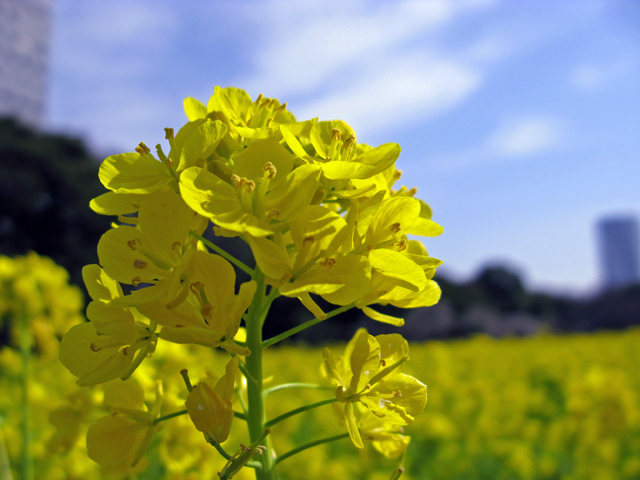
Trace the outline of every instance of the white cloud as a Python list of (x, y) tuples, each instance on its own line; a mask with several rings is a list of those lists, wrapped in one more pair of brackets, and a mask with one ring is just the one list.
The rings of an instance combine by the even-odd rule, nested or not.
[(528, 155), (550, 149), (558, 143), (561, 135), (562, 127), (558, 121), (554, 119), (541, 117), (519, 119), (509, 123), (498, 129), (489, 139), (487, 143), (488, 152), (498, 155), (505, 156), (515, 156)]
[(536, 116), (507, 119), (499, 126), (481, 143), (457, 152), (444, 153), (437, 155), (438, 161), (432, 162), (436, 169), (449, 172), (456, 172), (480, 166), (532, 159), (537, 154), (541, 154), (561, 147), (568, 135), (568, 130), (565, 122), (552, 117)]
[[(260, 92), (287, 100), (299, 117), (343, 118), (351, 124), (360, 135), (387, 128), (392, 122), (397, 127), (418, 117), (428, 118), (456, 105), (480, 86), (484, 74), (467, 59), (456, 58), (455, 52), (435, 51), (433, 39), (459, 16), (493, 5), (493, 1), (460, 1), (431, 0), (380, 3), (373, 7), (371, 2), (318, 2), (298, 4), (287, 2), (272, 2), (259, 12), (264, 30), (260, 35), (265, 41), (259, 41), (253, 71), (237, 81), (253, 94)], [(469, 56), (463, 51), (459, 57)]]
[(479, 86), (481, 74), (473, 69), (459, 63), (441, 58), (429, 58), (423, 55), (403, 55), (389, 61), (371, 66), (362, 76), (352, 83), (339, 90), (329, 92), (303, 105), (300, 111), (302, 119), (318, 116), (322, 119), (341, 118), (351, 124), (361, 137), (385, 128), (396, 128), (418, 118), (424, 120), (442, 112), (460, 101)]
[(570, 79), (571, 84), (576, 88), (580, 90), (589, 92), (606, 87), (612, 82), (626, 75), (632, 70), (636, 63), (630, 58), (622, 58), (613, 62), (596, 64), (594, 63), (587, 63), (577, 66), (571, 74)]

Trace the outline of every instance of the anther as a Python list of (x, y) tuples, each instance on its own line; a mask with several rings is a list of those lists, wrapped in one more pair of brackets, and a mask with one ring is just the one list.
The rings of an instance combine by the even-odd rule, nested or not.
[(334, 128), (331, 132), (331, 141), (339, 141), (341, 138), (341, 133), (339, 129), (338, 128)]
[(398, 180), (400, 179), (402, 175), (402, 171), (400, 170), (395, 170), (393, 173), (393, 178), (394, 180)]
[(257, 98), (255, 103), (260, 104), (264, 97), (264, 96), (261, 92)]
[(134, 267), (138, 269), (144, 269), (148, 268), (148, 263), (142, 260), (138, 259), (137, 258), (134, 262)]
[(259, 106), (261, 108), (267, 107), (271, 102), (271, 99), (267, 99), (269, 98), (265, 99)]
[(129, 348), (128, 346), (123, 348), (122, 352), (124, 356), (127, 356), (129, 352)]
[(351, 134), (344, 142), (342, 148), (343, 150), (347, 150), (349, 149), (355, 144), (356, 140), (355, 134)]
[(266, 215), (268, 219), (275, 218), (273, 217), (278, 217), (280, 214), (281, 213), (276, 210), (271, 210), (271, 211), (266, 214), (268, 215)]
[(328, 257), (328, 258), (323, 259), (320, 263), (325, 267), (328, 269), (330, 269), (335, 265), (336, 261), (335, 259), (331, 258)]
[(209, 316), (211, 313), (215, 313), (215, 307), (212, 305), (204, 305), (201, 310), (201, 314), (205, 317)]
[(263, 167), (263, 172), (267, 173), (267, 178), (272, 179), (276, 176), (277, 171), (275, 166), (271, 162), (267, 162)]
[(150, 149), (146, 146), (144, 142), (140, 142), (138, 146), (134, 150), (142, 155), (151, 153), (150, 152)]
[(172, 248), (173, 250), (180, 249), (182, 245), (181, 242), (177, 241), (176, 241), (172, 244)]
[(408, 243), (406, 239), (403, 238), (400, 242), (394, 244), (398, 249), (398, 251), (402, 251), (406, 249), (408, 247)]
[(97, 352), (101, 350), (101, 347), (95, 344), (96, 343), (91, 343), (90, 348), (93, 352)]
[(401, 231), (401, 227), (400, 223), (396, 222), (389, 226), (390, 230), (394, 233), (397, 233)]
[(142, 244), (140, 240), (136, 238), (128, 241), (127, 244), (132, 250), (136, 250), (140, 248), (141, 248)]
[(132, 277), (131, 284), (135, 287), (139, 286), (142, 281), (141, 277), (137, 276), (133, 278)]
[(303, 246), (309, 245), (313, 243), (315, 239), (314, 238), (313, 236), (308, 236), (310, 237), (305, 237), (303, 240)]
[(255, 188), (256, 185), (254, 181), (250, 180), (245, 180), (245, 182), (244, 186), (247, 192), (252, 193)]
[(174, 139), (174, 129), (172, 128), (166, 127), (168, 128), (164, 128), (165, 132), (165, 138), (166, 140), (170, 140)]
[(292, 278), (290, 274), (289, 273), (285, 273), (281, 278), (282, 283), (283, 282), (287, 282), (290, 279)]
[(189, 287), (190, 289), (193, 293), (202, 292), (204, 289), (204, 285), (200, 282), (193, 282), (195, 283), (191, 283)]
[(284, 102), (283, 104), (275, 109), (274, 109), (273, 113), (278, 113), (278, 112), (286, 110), (287, 106), (287, 102)]
[(412, 197), (416, 194), (418, 190), (417, 187), (413, 187), (407, 191), (407, 195), (412, 196)]

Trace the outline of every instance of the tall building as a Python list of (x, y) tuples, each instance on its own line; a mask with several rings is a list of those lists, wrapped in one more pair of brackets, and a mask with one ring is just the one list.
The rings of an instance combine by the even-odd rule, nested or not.
[(598, 224), (601, 258), (603, 286), (610, 289), (623, 287), (640, 282), (640, 248), (637, 221), (631, 217), (614, 217), (602, 219)]
[(51, 19), (51, 0), (0, 0), (0, 116), (13, 116), (23, 122), (36, 126), (42, 123), (45, 114), (46, 102)]

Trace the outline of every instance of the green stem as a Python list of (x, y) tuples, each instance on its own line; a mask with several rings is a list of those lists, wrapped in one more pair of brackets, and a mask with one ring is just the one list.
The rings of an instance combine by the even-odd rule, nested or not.
[(302, 389), (325, 390), (334, 390), (334, 387), (330, 387), (316, 384), (304, 383), (287, 383), (268, 388), (263, 391), (263, 396), (266, 397), (269, 395), (278, 391), (289, 389)]
[(321, 322), (337, 315), (352, 308), (355, 304), (350, 304), (345, 306), (338, 308), (328, 313), (324, 319), (315, 318), (304, 323), (298, 326), (284, 332), (263, 342), (263, 350), (295, 334), (300, 332)]
[(268, 428), (278, 423), (283, 420), (295, 415), (318, 407), (336, 402), (338, 399), (334, 397), (322, 401), (307, 405), (297, 408), (266, 422), (265, 426)]
[[(239, 365), (239, 368), (249, 383), (255, 383), (256, 381), (252, 374), (248, 370), (244, 363), (241, 360), (238, 365)], [(253, 354), (253, 349), (252, 352)]]
[(188, 413), (187, 409), (175, 412), (154, 419), (153, 423), (154, 425), (163, 421), (180, 416), (184, 415)]
[[(262, 394), (263, 388), (263, 367), (262, 363), (263, 357), (262, 326), (268, 312), (269, 301), (266, 295), (266, 286), (264, 280), (264, 275), (257, 267), (253, 276), (257, 284), (257, 289), (245, 319), (247, 334), (246, 343), (252, 354), (246, 357), (246, 368), (253, 381), (247, 381), (247, 396), (248, 404), (247, 421), (251, 443), (257, 442), (264, 435), (266, 418), (265, 413), (264, 399)], [(267, 449), (265, 453), (257, 458), (263, 467), (255, 471), (257, 480), (277, 480), (277, 474), (274, 468), (275, 453), (272, 446), (271, 437), (267, 437), (262, 443)]]
[(12, 480), (11, 470), (8, 456), (7, 451), (5, 446), (4, 437), (2, 429), (2, 422), (0, 419), (0, 480)]
[(308, 449), (322, 444), (331, 442), (343, 439), (349, 437), (349, 433), (344, 433), (337, 435), (317, 440), (304, 444), (293, 449), (278, 457), (275, 462), (276, 465), (290, 457), (296, 454)]
[(254, 274), (254, 270), (242, 262), (231, 255), (221, 248), (200, 235), (194, 231), (190, 229), (190, 234), (199, 240), (203, 242), (206, 246), (210, 248), (236, 266), (251, 276), (255, 275)]
[(20, 324), (19, 342), (22, 364), (22, 368), (20, 378), (22, 394), (21, 403), (21, 413), (22, 417), (21, 421), (22, 439), (21, 466), (21, 478), (24, 480), (32, 480), (33, 476), (33, 467), (31, 455), (31, 440), (29, 406), (29, 370), (31, 355), (31, 339), (25, 306), (21, 304), (20, 311), (20, 316), (19, 320)]

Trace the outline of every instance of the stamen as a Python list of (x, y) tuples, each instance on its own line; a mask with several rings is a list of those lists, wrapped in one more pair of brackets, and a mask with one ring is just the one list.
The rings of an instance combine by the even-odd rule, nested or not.
[(342, 150), (347, 150), (349, 149), (355, 144), (356, 140), (355, 134), (352, 134), (345, 140), (342, 146)]
[(393, 178), (394, 180), (398, 180), (400, 179), (402, 175), (402, 171), (400, 170), (395, 170), (393, 173)]
[(168, 128), (164, 128), (165, 132), (165, 139), (168, 140), (173, 140), (174, 138), (174, 129), (172, 128), (166, 127)]
[(320, 263), (325, 267), (328, 269), (331, 269), (336, 262), (336, 260), (332, 258), (324, 258)]
[(389, 226), (390, 230), (394, 233), (397, 233), (401, 231), (401, 227), (400, 223), (396, 222)]
[(148, 154), (150, 153), (150, 149), (146, 146), (144, 142), (140, 142), (138, 146), (136, 147), (135, 151), (141, 154), (141, 155)]
[(274, 114), (279, 112), (282, 111), (286, 110), (287, 106), (287, 102), (284, 102), (283, 104), (275, 109), (274, 110), (273, 112)]
[(134, 262), (134, 267), (138, 269), (144, 269), (148, 268), (148, 263), (142, 260), (138, 259), (137, 258)]
[(175, 241), (172, 245), (172, 250), (180, 249), (182, 246), (181, 242), (177, 241)]
[(407, 191), (407, 195), (412, 196), (414, 196), (417, 192), (418, 191), (417, 187), (413, 187)]
[(255, 103), (260, 104), (264, 97), (265, 96), (261, 93), (260, 93), (255, 102)]
[(303, 240), (303, 246), (309, 245), (313, 243), (315, 239), (314, 238), (313, 236), (308, 236), (310, 237), (305, 237)]
[(91, 343), (90, 348), (93, 352), (97, 352), (101, 350), (101, 347), (95, 344), (96, 343)]
[(142, 281), (141, 277), (137, 276), (133, 278), (132, 277), (131, 283), (134, 287), (138, 287)]
[(398, 248), (398, 251), (402, 251), (406, 249), (408, 247), (408, 243), (406, 239), (404, 239), (400, 240), (402, 241), (392, 244)]
[(136, 238), (128, 241), (127, 244), (129, 247), (130, 248), (135, 251), (136, 250), (142, 247), (142, 243), (141, 240)]
[(254, 181), (245, 179), (245, 183), (244, 186), (247, 192), (252, 193), (255, 188), (256, 185)]
[(267, 173), (267, 178), (272, 179), (276, 176), (277, 171), (275, 166), (271, 162), (267, 162), (263, 167), (263, 172)]
[(280, 212), (279, 212), (275, 210), (271, 210), (271, 211), (266, 214), (266, 215), (268, 219), (272, 219), (272, 218), (280, 216)]
[(281, 277), (281, 280), (282, 282), (286, 282), (292, 278), (290, 274), (291, 273), (286, 273)]
[(259, 106), (259, 108), (264, 108), (268, 106), (271, 102), (271, 99), (266, 98)]
[(338, 128), (334, 128), (331, 132), (331, 141), (335, 140), (338, 141), (341, 139), (341, 133), (339, 129)]
[(238, 187), (240, 187), (243, 179), (236, 174), (232, 174), (230, 178), (231, 181)]

